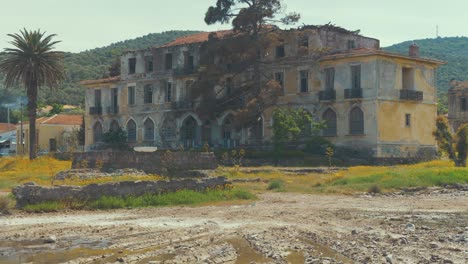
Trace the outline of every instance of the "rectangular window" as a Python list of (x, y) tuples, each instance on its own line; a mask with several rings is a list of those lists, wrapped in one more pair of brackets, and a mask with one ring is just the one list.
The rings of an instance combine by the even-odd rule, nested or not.
[(226, 91), (226, 95), (230, 95), (232, 93), (233, 83), (233, 79), (231, 77), (227, 77), (229, 78), (226, 78), (225, 85)]
[(172, 82), (167, 82), (166, 84), (166, 88), (165, 101), (167, 102), (171, 102), (172, 100)]
[(129, 66), (128, 70), (128, 74), (135, 74), (136, 70), (136, 58), (129, 58), (128, 61)]
[(101, 102), (101, 90), (95, 90), (94, 93), (95, 91), (95, 96), (94, 100), (95, 98), (94, 106), (97, 107), (101, 107), (102, 103)]
[(402, 70), (402, 89), (407, 90), (413, 90), (414, 86), (414, 69), (410, 68), (407, 68), (403, 67)]
[(309, 38), (308, 36), (304, 36), (304, 38), (303, 36), (300, 43), (300, 47), (303, 48), (308, 48), (309, 46)]
[(283, 72), (277, 72), (274, 74), (274, 78), (276, 82), (278, 82), (282, 90), (284, 89), (284, 76)]
[(153, 103), (153, 87), (150, 85), (148, 85), (144, 87), (144, 102), (145, 104), (149, 104)]
[(356, 48), (355, 41), (356, 40), (348, 40), (347, 43), (347, 48), (350, 49), (354, 49)]
[(330, 90), (334, 90), (334, 85), (335, 69), (333, 68), (326, 68), (325, 71), (325, 90), (332, 91)]
[(167, 70), (171, 70), (173, 66), (173, 60), (172, 53), (169, 53), (165, 54), (165, 69)]
[(134, 105), (135, 103), (135, 87), (133, 86), (129, 86), (128, 89), (128, 104), (130, 105)]
[(405, 125), (406, 127), (410, 127), (411, 125), (411, 114), (405, 114)]
[(461, 98), (460, 101), (460, 110), (462, 111), (466, 111), (468, 110), (467, 107), (467, 102), (466, 98)]
[(194, 56), (188, 56), (188, 59), (186, 68), (189, 70), (193, 70), (194, 68)]
[(276, 46), (276, 58), (280, 58), (285, 57), (285, 49), (284, 45), (278, 45), (280, 46)]
[(153, 57), (151, 56), (146, 56), (145, 59), (146, 65), (145, 69), (146, 67), (146, 72), (153, 72)]
[(352, 66), (351, 67), (351, 89), (361, 89), (361, 65), (354, 65)]
[(118, 88), (112, 88), (111, 91), (111, 113), (118, 113)]
[(300, 92), (304, 93), (308, 92), (308, 71), (306, 70), (302, 70), (304, 71), (300, 71)]
[(184, 99), (189, 101), (190, 99), (191, 101), (191, 87), (193, 84), (193, 80), (187, 80), (185, 83), (185, 93), (183, 97)]

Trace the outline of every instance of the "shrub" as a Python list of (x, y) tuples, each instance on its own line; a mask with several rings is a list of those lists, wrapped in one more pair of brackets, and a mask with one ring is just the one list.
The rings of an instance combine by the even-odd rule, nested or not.
[(10, 198), (6, 196), (0, 196), (0, 213), (3, 214), (9, 214), (12, 206), (12, 202)]
[(379, 186), (375, 184), (374, 184), (370, 186), (368, 190), (368, 193), (381, 193), (381, 190)]
[(326, 149), (329, 148), (334, 148), (333, 144), (331, 142), (324, 138), (319, 136), (313, 136), (308, 140), (306, 141), (305, 152), (310, 154), (314, 154), (325, 155), (326, 153)]
[(284, 191), (284, 185), (283, 181), (278, 179), (271, 180), (267, 188), (269, 190)]

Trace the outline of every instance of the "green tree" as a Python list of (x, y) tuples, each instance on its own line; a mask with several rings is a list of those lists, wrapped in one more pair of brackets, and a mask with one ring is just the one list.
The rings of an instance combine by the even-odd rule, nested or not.
[(273, 123), (272, 127), (273, 135), (272, 139), (274, 144), (275, 152), (280, 152), (284, 147), (285, 143), (298, 140), (299, 137), (307, 137), (316, 136), (320, 129), (324, 128), (324, 124), (321, 122), (315, 122), (312, 118), (310, 113), (303, 109), (278, 108), (273, 111), (272, 119), (273, 117)]
[(126, 139), (127, 141), (127, 133), (120, 127), (116, 128), (118, 129), (111, 129), (107, 132), (103, 133), (103, 142), (108, 146), (112, 148), (119, 149), (123, 149), (127, 148)]
[[(201, 46), (201, 60), (198, 80), (192, 87), (192, 99), (199, 98), (208, 103), (200, 105), (197, 111), (203, 116), (210, 115), (228, 110), (236, 111), (236, 123), (243, 126), (254, 123), (264, 110), (276, 103), (276, 99), (280, 93), (280, 86), (263, 67), (265, 51), (269, 50), (275, 43), (278, 29), (271, 24), (290, 24), (298, 21), (300, 17), (297, 13), (283, 14), (282, 0), (217, 0), (214, 6), (209, 7), (205, 15), (205, 22), (209, 25), (219, 23), (223, 24), (232, 22), (232, 32), (218, 35), (214, 34), (210, 35), (209, 40)], [(248, 68), (250, 74), (245, 74)], [(228, 95), (223, 97), (220, 93)], [(222, 87), (220, 92), (217, 87)]]
[(454, 136), (451, 132), (449, 124), (447, 118), (444, 116), (438, 116), (436, 122), (436, 129), (433, 134), (437, 142), (440, 149), (447, 153), (450, 159), (454, 162), (456, 167), (466, 167), (466, 162), (468, 150), (468, 124), (461, 125)]
[(53, 103), (52, 106), (52, 108), (49, 114), (52, 115), (59, 114), (63, 111), (63, 107), (65, 107), (61, 104), (57, 103)]
[(4, 51), (5, 56), (0, 63), (0, 72), (3, 72), (5, 76), (4, 82), (7, 87), (11, 87), (18, 83), (22, 84), (25, 88), (28, 99), (28, 105), (27, 105), (29, 121), (29, 140), (30, 144), (29, 148), (29, 158), (34, 160), (37, 156), (36, 127), (36, 116), (38, 92), (42, 86), (56, 87), (64, 77), (64, 71), (62, 63), (63, 56), (62, 52), (54, 51), (54, 45), (60, 41), (53, 41), (54, 34), (46, 36), (45, 33), (39, 30), (31, 31), (24, 29), (18, 34), (7, 34), (14, 40), (10, 41), (14, 48), (6, 48)]

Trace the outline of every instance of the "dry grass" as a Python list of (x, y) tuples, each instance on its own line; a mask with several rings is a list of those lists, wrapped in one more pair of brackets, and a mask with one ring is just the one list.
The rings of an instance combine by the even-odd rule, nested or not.
[(285, 191), (289, 192), (312, 193), (338, 193), (349, 194), (359, 192), (367, 192), (370, 190), (378, 190), (384, 192), (393, 191), (400, 188), (439, 186), (447, 184), (468, 184), (468, 173), (466, 168), (458, 168), (448, 161), (439, 160), (411, 165), (385, 166), (361, 166), (351, 167), (346, 170), (328, 174), (311, 173), (307, 174), (298, 174), (284, 173), (273, 167), (263, 167), (262, 171), (249, 173), (244, 172), (246, 168), (221, 168), (217, 171), (223, 174), (230, 178), (244, 178), (249, 179), (260, 178), (263, 180), (258, 183), (253, 182), (235, 184), (256, 192), (265, 192), (268, 188), (269, 182), (276, 180), (281, 180), (284, 184)]
[(160, 180), (164, 178), (158, 175), (134, 176), (125, 175), (116, 177), (117, 176), (82, 180), (76, 177), (62, 181), (54, 181), (53, 179), (56, 174), (61, 171), (71, 169), (71, 161), (61, 161), (49, 156), (42, 156), (31, 162), (28, 158), (18, 157), (10, 157), (0, 158), (0, 190), (8, 191), (14, 186), (28, 182), (34, 182), (40, 185), (46, 186), (61, 185), (77, 185), (81, 186), (95, 183), (97, 184), (109, 182), (129, 181), (138, 180)]

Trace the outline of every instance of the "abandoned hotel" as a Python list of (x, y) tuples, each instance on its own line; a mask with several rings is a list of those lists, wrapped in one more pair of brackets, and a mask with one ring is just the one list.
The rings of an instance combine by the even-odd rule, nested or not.
[[(281, 86), (282, 92), (275, 106), (265, 110), (259, 118), (257, 126), (238, 129), (233, 125), (233, 111), (216, 113), (216, 118), (207, 120), (197, 114), (194, 107), (204, 102), (194, 102), (190, 96), (190, 86), (197, 77), (197, 70), (200, 64), (200, 47), (213, 34), (224, 35), (226, 31), (196, 34), (180, 38), (159, 47), (127, 52), (120, 57), (121, 75), (105, 79), (82, 81), (86, 88), (85, 143), (86, 150), (98, 149), (104, 132), (121, 127), (127, 132), (127, 140), (131, 146), (155, 146), (161, 149), (202, 147), (206, 142), (215, 148), (229, 148), (270, 142), (272, 137), (272, 110), (276, 107), (289, 107), (306, 109), (316, 121), (325, 121), (326, 127), (319, 133), (338, 147), (354, 148), (367, 151), (373, 158), (416, 158), (422, 155), (434, 155), (436, 151), (436, 142), (432, 135), (437, 113), (435, 78), (436, 68), (445, 62), (420, 57), (418, 45), (410, 46), (407, 56), (382, 51), (378, 40), (330, 26), (306, 26), (296, 29), (278, 30), (283, 41), (264, 54), (262, 58), (270, 74)], [(326, 50), (317, 59), (315, 50)], [(237, 80), (227, 79), (226, 85)], [(226, 92), (216, 96), (229, 96)]]

